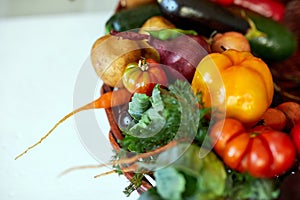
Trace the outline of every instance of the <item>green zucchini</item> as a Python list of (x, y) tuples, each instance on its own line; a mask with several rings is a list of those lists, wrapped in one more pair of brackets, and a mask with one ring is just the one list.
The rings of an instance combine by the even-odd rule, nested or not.
[(117, 12), (109, 18), (105, 25), (105, 29), (107, 35), (111, 30), (120, 31), (124, 31), (137, 28), (140, 28), (146, 20), (153, 16), (161, 15), (160, 9), (159, 8), (157, 4), (145, 4), (147, 5), (142, 5), (140, 6), (127, 9), (121, 10)]
[[(295, 35), (283, 25), (269, 18), (264, 17), (255, 13), (250, 12), (246, 12), (246, 16), (249, 17), (255, 26), (249, 30), (246, 36), (249, 42), (254, 55), (258, 56), (268, 61), (280, 61), (285, 59), (289, 57), (294, 53), (297, 48), (297, 41)], [(255, 27), (258, 31), (262, 33), (262, 35), (255, 33)]]

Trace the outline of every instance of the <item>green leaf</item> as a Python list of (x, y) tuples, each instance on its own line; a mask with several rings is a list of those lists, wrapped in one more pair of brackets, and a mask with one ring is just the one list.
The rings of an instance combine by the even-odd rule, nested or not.
[(129, 112), (135, 120), (132, 121), (130, 125), (122, 130), (122, 131), (125, 136), (121, 143), (123, 148), (138, 153), (152, 150), (164, 145), (175, 139), (175, 140), (183, 138), (188, 139), (192, 142), (197, 132), (200, 117), (199, 108), (197, 107), (198, 99), (194, 94), (188, 82), (178, 80), (174, 84), (170, 85), (168, 89), (164, 89), (157, 85), (153, 89), (152, 95), (148, 100), (147, 96), (135, 95), (130, 105)]
[(128, 134), (140, 138), (146, 138), (154, 136), (160, 132), (163, 128), (166, 122), (165, 118), (160, 115), (156, 110), (151, 108), (152, 109), (148, 109), (142, 116), (139, 122), (140, 123), (135, 124), (131, 127), (130, 128)]
[[(189, 196), (193, 196), (197, 199), (215, 199), (224, 196), (225, 192), (226, 182), (227, 175), (223, 164), (213, 152), (209, 152), (205, 149), (193, 144), (189, 146), (186, 144), (180, 144), (175, 146), (160, 154), (157, 159), (156, 163), (161, 166), (170, 165), (175, 168), (179, 172), (184, 174), (190, 178), (186, 180), (186, 184), (187, 188), (190, 184), (195, 184), (196, 179), (196, 188), (190, 190), (190, 191), (194, 191), (194, 195), (188, 192)], [(205, 157), (201, 157), (200, 155), (206, 155)], [(185, 189), (187, 191), (190, 189)]]
[(178, 101), (180, 106), (179, 107), (181, 113), (180, 124), (176, 137), (177, 139), (184, 138), (186, 139), (189, 138), (191, 143), (197, 133), (198, 125), (199, 127), (200, 116), (200, 112), (198, 106), (198, 99), (194, 94), (189, 83), (187, 82), (176, 81), (174, 84), (169, 86), (170, 92), (176, 97)]
[(177, 170), (172, 167), (168, 167), (166, 168), (162, 168), (158, 170), (154, 173), (155, 178), (157, 187), (157, 191), (163, 199), (170, 200), (180, 200), (182, 199), (181, 195), (182, 193), (185, 189), (185, 180), (184, 176), (177, 171)]
[(203, 158), (203, 167), (201, 171), (201, 176), (198, 177), (198, 188), (200, 192), (206, 194), (206, 196), (210, 197), (210, 198), (214, 197), (222, 196), (225, 190), (226, 182), (226, 172), (223, 164), (216, 156), (216, 155), (211, 152), (212, 153), (206, 154), (208, 155)]
[(151, 98), (150, 100), (153, 108), (158, 112), (162, 111), (165, 108), (163, 100), (162, 92), (163, 92), (165, 91), (160, 89), (160, 85), (156, 85), (153, 90), (152, 93)]
[(132, 96), (132, 100), (129, 104), (129, 108), (128, 110), (129, 114), (134, 118), (132, 119), (138, 120), (140, 119), (144, 111), (145, 112), (150, 106), (150, 97), (145, 94), (136, 93)]
[(154, 187), (141, 194), (141, 196), (137, 199), (140, 200), (162, 200), (162, 199), (158, 193), (156, 189), (156, 187)]
[(248, 174), (244, 173), (239, 173), (235, 171), (233, 171), (229, 173), (228, 174), (226, 189), (227, 192), (226, 195), (229, 199), (248, 199), (252, 200), (277, 199), (277, 198), (279, 194), (279, 189), (275, 187), (275, 180), (271, 179), (261, 178), (257, 178), (253, 177)]

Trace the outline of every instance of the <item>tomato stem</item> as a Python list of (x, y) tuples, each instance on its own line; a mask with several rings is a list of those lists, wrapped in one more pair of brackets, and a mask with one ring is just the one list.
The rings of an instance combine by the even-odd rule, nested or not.
[(250, 133), (250, 138), (253, 138), (258, 136), (260, 134), (257, 132), (252, 132), (254, 133)]
[(147, 71), (149, 69), (149, 65), (146, 61), (146, 60), (147, 59), (142, 57), (139, 61), (138, 66), (142, 71)]

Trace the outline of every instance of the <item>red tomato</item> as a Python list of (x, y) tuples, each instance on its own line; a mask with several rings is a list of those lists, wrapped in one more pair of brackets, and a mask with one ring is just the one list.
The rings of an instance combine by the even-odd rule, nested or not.
[(290, 134), (297, 150), (297, 151), (300, 156), (300, 122), (299, 122), (291, 129)]
[(128, 64), (123, 75), (123, 83), (126, 89), (133, 93), (134, 92), (139, 88), (141, 88), (151, 86), (156, 84), (160, 84), (164, 86), (166, 86), (168, 83), (167, 77), (163, 69), (162, 69), (160, 64), (158, 64), (155, 60), (151, 59), (146, 59), (142, 58), (139, 62), (140, 63), (132, 63)]
[(144, 85), (140, 87), (138, 87), (135, 91), (135, 93), (140, 93), (148, 95), (146, 96), (151, 96), (152, 94), (153, 89), (157, 83), (149, 83)]
[(269, 178), (281, 175), (292, 167), (294, 162), (296, 153), (294, 145), (288, 135), (282, 132), (274, 130), (265, 126), (258, 126), (250, 130), (246, 130), (243, 124), (239, 120), (227, 118), (227, 119), (219, 121), (214, 125), (210, 131), (210, 135), (213, 143), (215, 152), (223, 159), (224, 163), (231, 168), (240, 172), (247, 172), (251, 175), (257, 177), (265, 177)]

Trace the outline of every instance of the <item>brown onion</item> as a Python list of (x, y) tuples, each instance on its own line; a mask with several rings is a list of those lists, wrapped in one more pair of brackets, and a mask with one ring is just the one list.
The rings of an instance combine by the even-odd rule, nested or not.
[(246, 37), (242, 34), (238, 32), (230, 31), (231, 32), (219, 33), (215, 34), (212, 39), (211, 48), (212, 52), (218, 52), (220, 53), (228, 49), (233, 49), (241, 51), (246, 51), (250, 52), (251, 50), (250, 45)]

